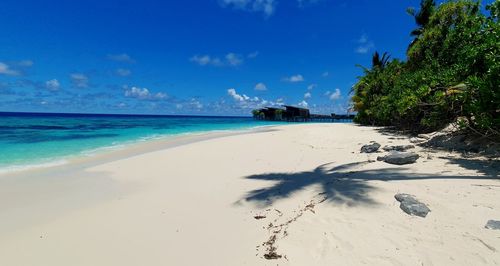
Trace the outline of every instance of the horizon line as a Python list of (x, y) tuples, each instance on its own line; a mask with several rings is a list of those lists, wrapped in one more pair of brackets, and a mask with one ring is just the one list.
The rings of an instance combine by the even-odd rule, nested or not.
[(91, 113), (69, 112), (22, 112), (4, 111), (0, 111), (0, 116), (7, 115), (43, 115), (54, 116), (61, 115), (90, 116), (131, 116), (154, 117), (204, 117), (208, 118), (212, 117), (231, 118), (250, 118), (253, 117), (249, 115), (247, 116), (237, 115), (233, 116), (229, 115), (198, 115), (176, 114), (128, 114), (106, 113)]

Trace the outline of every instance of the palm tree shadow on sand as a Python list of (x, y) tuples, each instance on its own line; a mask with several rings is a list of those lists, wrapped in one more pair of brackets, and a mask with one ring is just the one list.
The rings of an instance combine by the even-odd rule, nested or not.
[(410, 180), (437, 179), (499, 179), (494, 175), (472, 176), (465, 176), (418, 174), (402, 172), (408, 168), (402, 167), (398, 167), (369, 170), (355, 170), (359, 167), (371, 163), (370, 161), (364, 161), (335, 166), (331, 168), (332, 163), (324, 164), (317, 167), (314, 170), (294, 173), (269, 173), (244, 177), (244, 179), (274, 181), (276, 183), (268, 187), (250, 191), (244, 196), (242, 200), (255, 203), (262, 207), (271, 206), (275, 201), (290, 197), (292, 194), (308, 188), (314, 185), (318, 185), (322, 190), (318, 192), (325, 196), (328, 202), (335, 204), (344, 204), (351, 206), (362, 204), (369, 205), (373, 205), (378, 204), (369, 196), (370, 192), (377, 189), (367, 181), (387, 181)]

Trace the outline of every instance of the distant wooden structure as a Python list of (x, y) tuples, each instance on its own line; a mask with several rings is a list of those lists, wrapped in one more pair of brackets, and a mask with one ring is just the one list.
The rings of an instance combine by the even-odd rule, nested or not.
[(280, 108), (267, 107), (269, 108), (260, 109), (264, 116), (264, 120), (277, 120), (279, 121), (283, 119), (282, 116), (282, 115), (285, 110), (284, 110)]
[(333, 120), (342, 121), (352, 121), (354, 119), (355, 115), (353, 114), (349, 114), (339, 115), (332, 113), (331, 116)]
[(355, 115), (341, 115), (333, 114), (329, 115), (311, 114), (309, 109), (294, 106), (284, 105), (283, 108), (269, 107), (264, 108), (253, 111), (254, 118), (260, 120), (277, 121), (300, 122), (325, 122), (352, 121)]
[(283, 118), (287, 121), (299, 122), (303, 122), (308, 121), (311, 117), (310, 111), (308, 109), (304, 108), (297, 107), (285, 105), (285, 111), (283, 115)]

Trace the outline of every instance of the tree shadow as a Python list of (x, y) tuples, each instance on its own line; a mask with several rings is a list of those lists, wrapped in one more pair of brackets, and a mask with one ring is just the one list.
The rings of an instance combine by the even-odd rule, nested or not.
[(379, 133), (385, 136), (388, 136), (397, 139), (407, 139), (413, 136), (414, 134), (411, 132), (407, 130), (402, 130), (398, 129), (395, 127), (378, 127), (374, 129)]
[(439, 158), (448, 160), (449, 163), (458, 165), (463, 168), (476, 171), (484, 175), (489, 176), (493, 179), (499, 178), (498, 174), (500, 171), (500, 161), (492, 159), (490, 160), (471, 159), (467, 158), (440, 157)]
[(356, 202), (361, 202), (369, 204), (374, 204), (373, 200), (366, 196), (366, 192), (375, 188), (369, 184), (360, 180), (347, 178), (350, 174), (347, 172), (341, 172), (356, 166), (368, 163), (369, 162), (356, 162), (358, 163), (345, 164), (329, 169), (328, 164), (324, 164), (319, 166), (312, 171), (308, 171), (295, 173), (274, 173), (249, 176), (245, 179), (275, 181), (279, 182), (272, 186), (261, 189), (251, 191), (246, 195), (245, 200), (257, 202), (262, 205), (271, 205), (274, 201), (285, 198), (296, 192), (313, 185), (320, 185), (323, 193), (327, 196), (329, 201), (335, 201), (341, 203), (352, 204)]
[(319, 185), (320, 189), (319, 193), (326, 196), (328, 202), (335, 204), (344, 204), (348, 206), (353, 206), (362, 204), (367, 205), (373, 205), (378, 204), (370, 196), (371, 191), (378, 189), (367, 181), (387, 181), (410, 180), (437, 179), (498, 179), (496, 174), (488, 174), (484, 176), (448, 176), (437, 174), (419, 174), (404, 172), (407, 168), (403, 167), (399, 167), (367, 170), (355, 170), (359, 167), (370, 163), (373, 161), (364, 161), (340, 165), (330, 168), (331, 163), (321, 165), (315, 168), (314, 170), (294, 173), (270, 173), (248, 176), (244, 179), (274, 181), (277, 183), (268, 187), (250, 191), (242, 199), (249, 202), (253, 202), (263, 207), (271, 205), (278, 200), (290, 197), (295, 193), (315, 185)]
[[(433, 132), (428, 132), (429, 139), (421, 139), (423, 140), (415, 145), (417, 145), (428, 150), (452, 152), (458, 152), (470, 156), (484, 156), (490, 158), (498, 158), (500, 155), (500, 144), (499, 142), (483, 136), (479, 136), (463, 131), (457, 131), (455, 132), (451, 132), (447, 134), (429, 134)], [(392, 140), (407, 140), (418, 135), (414, 132), (402, 130), (392, 127), (374, 127), (374, 130)]]

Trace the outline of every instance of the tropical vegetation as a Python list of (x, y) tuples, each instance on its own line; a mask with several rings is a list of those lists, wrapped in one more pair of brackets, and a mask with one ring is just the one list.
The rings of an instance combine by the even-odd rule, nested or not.
[(372, 66), (368, 68), (363, 67), (363, 73), (353, 87), (352, 107), (357, 111), (355, 122), (372, 125), (391, 126), (415, 132), (427, 132), (439, 129), (452, 122), (458, 122), (462, 129), (494, 139), (500, 138), (500, 0), (495, 1), (484, 8), (480, 2), (469, 0), (446, 1), (438, 6), (434, 0), (422, 0), (418, 10), (410, 8), (406, 11), (415, 19), (417, 28), (410, 33), (414, 38), (407, 48), (405, 60), (391, 59), (386, 52), (382, 56), (377, 52), (373, 55)]

